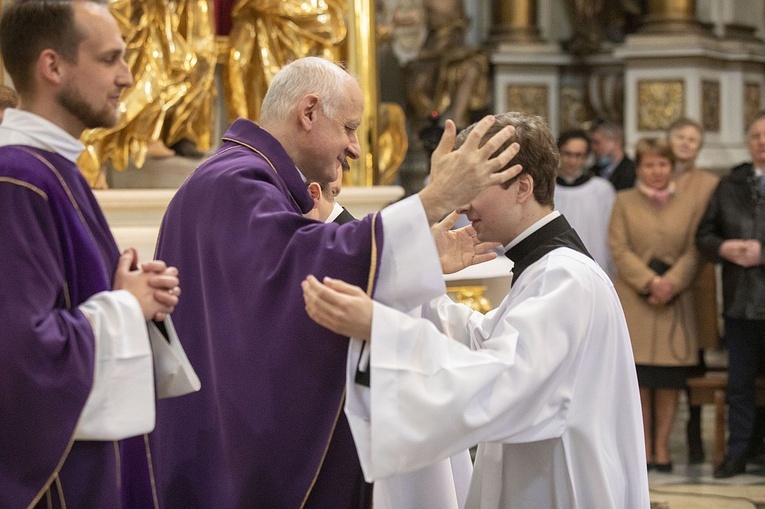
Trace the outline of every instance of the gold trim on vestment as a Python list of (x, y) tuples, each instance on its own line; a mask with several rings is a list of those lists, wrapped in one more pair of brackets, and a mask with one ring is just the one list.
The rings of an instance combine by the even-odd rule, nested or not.
[[(58, 490), (62, 509), (66, 509), (66, 506), (58, 475), (72, 447), (75, 440), (74, 435), (79, 423), (79, 417), (72, 431), (72, 435), (66, 448), (56, 467), (51, 475), (29, 505), (28, 509), (33, 508), (46, 492), (48, 492), (52, 483), (55, 482)], [(70, 200), (82, 222), (94, 245), (98, 245), (86, 221), (81, 212), (79, 206), (65, 182), (63, 178), (53, 165), (44, 157), (33, 151), (27, 150), (18, 146), (18, 149), (31, 155), (42, 162), (54, 173), (67, 194)], [(63, 283), (64, 296), (67, 309), (72, 309), (67, 282), (64, 278)], [(102, 259), (102, 270), (105, 270), (106, 261)], [(111, 278), (107, 276), (107, 281), (111, 281)]]
[[(75, 209), (82, 223), (90, 237), (94, 245), (98, 245), (94, 236), (81, 211), (80, 207), (63, 178), (53, 164), (44, 157), (36, 152), (27, 150), (18, 146), (18, 149), (23, 151), (33, 156), (45, 164), (54, 174), (65, 191), (71, 203)], [(113, 281), (109, 274), (105, 273), (105, 269), (108, 264), (107, 261), (102, 259), (103, 264), (102, 269), (104, 271), (104, 275), (107, 281)]]
[[(240, 145), (245, 147), (249, 149), (258, 155), (265, 160), (274, 172), (278, 175), (278, 171), (268, 157), (260, 151), (254, 147), (244, 142), (234, 139), (225, 137), (221, 140), (232, 142)], [(302, 210), (295, 199), (290, 191), (289, 196), (293, 203), (297, 206), (298, 210)]]
[(152, 493), (152, 497), (155, 509), (159, 509), (158, 494), (157, 495), (156, 485), (151, 454), (148, 436), (148, 434), (144, 434), (143, 436), (145, 448), (145, 451), (148, 467), (150, 482)]
[(59, 498), (59, 501), (61, 505), (61, 509), (67, 509), (65, 498), (63, 493), (63, 489), (58, 473), (56, 473), (54, 481), (56, 486)]
[(48, 201), (48, 197), (46, 193), (39, 188), (28, 182), (21, 180), (9, 177), (0, 177), (0, 182), (5, 182), (18, 185), (26, 188), (34, 192), (40, 196), (46, 201)]
[(299, 509), (303, 509), (311, 493), (320, 473), (335, 431), (338, 421), (343, 409), (345, 397), (345, 389), (344, 389), (341, 397), (340, 402), (328, 440), (317, 469), (311, 482), (304, 496)]

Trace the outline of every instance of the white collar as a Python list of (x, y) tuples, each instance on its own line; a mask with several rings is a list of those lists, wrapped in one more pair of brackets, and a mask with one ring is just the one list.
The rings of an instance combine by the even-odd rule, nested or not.
[(0, 126), (0, 145), (20, 144), (42, 149), (56, 153), (75, 163), (85, 148), (79, 140), (54, 123), (36, 114), (22, 110), (10, 108), (5, 110), (3, 120)]
[(504, 248), (505, 252), (506, 252), (536, 231), (545, 225), (561, 215), (559, 211), (554, 210), (537, 221), (530, 226), (514, 239)]
[(329, 216), (328, 217), (325, 221), (325, 223), (330, 223), (334, 221), (343, 211), (344, 210), (342, 206), (337, 202), (334, 202), (333, 209)]

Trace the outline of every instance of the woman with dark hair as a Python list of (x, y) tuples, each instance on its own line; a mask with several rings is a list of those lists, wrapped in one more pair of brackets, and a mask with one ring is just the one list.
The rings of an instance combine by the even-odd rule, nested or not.
[(676, 412), (680, 390), (685, 387), (688, 376), (698, 360), (697, 334), (693, 297), (688, 290), (697, 273), (699, 258), (694, 242), (695, 228), (699, 218), (694, 195), (682, 191), (673, 178), (674, 155), (668, 142), (662, 139), (643, 138), (636, 145), (637, 179), (635, 188), (618, 193), (613, 209), (609, 230), (609, 243), (617, 272), (614, 285), (622, 303), (631, 338), (637, 370), (643, 416), (648, 467), (663, 472), (672, 471), (672, 464), (669, 452), (669, 439)]

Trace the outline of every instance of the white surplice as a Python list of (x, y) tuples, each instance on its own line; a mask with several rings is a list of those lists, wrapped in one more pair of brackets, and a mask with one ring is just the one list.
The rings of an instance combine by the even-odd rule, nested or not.
[(417, 469), (479, 443), (466, 508), (648, 508), (649, 500), (639, 393), (629, 338), (621, 307), (609, 278), (591, 259), (569, 248), (558, 248), (541, 257), (521, 274), (500, 307), (484, 316), (441, 296), (423, 308), (423, 321), (375, 302), (371, 344), (371, 390), (354, 383), (350, 364), (346, 410), (367, 480), (375, 480)]
[[(445, 292), (445, 286), (436, 248), (419, 197), (415, 195), (388, 206), (381, 213), (385, 235), (382, 249), (380, 270), (375, 292), (375, 299), (418, 316), (418, 304), (429, 300)], [(466, 448), (443, 459), (439, 458), (426, 462), (419, 468), (375, 482), (373, 495), (375, 509), (461, 509), (464, 505), (472, 471), (469, 455)], [(367, 360), (368, 348), (362, 352), (362, 341), (351, 340), (349, 351), (349, 376), (354, 377), (360, 356)]]
[(581, 185), (567, 186), (556, 184), (554, 197), (556, 209), (560, 211), (567, 219), (570, 224), (577, 232), (592, 257), (612, 279), (616, 274), (616, 269), (610, 253), (608, 242), (608, 228), (616, 193), (612, 184), (607, 180), (594, 175)]

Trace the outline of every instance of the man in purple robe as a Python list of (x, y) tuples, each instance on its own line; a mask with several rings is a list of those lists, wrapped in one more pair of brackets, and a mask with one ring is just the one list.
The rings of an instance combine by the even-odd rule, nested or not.
[(275, 77), (264, 99), (259, 124), (239, 118), (225, 134), (222, 147), (187, 179), (169, 205), (161, 229), (157, 254), (184, 273), (185, 296), (174, 313), (176, 327), (204, 388), (194, 395), (158, 402), (157, 425), (152, 437), (152, 457), (161, 508), (283, 508), (318, 507), (339, 509), (370, 507), (370, 486), (365, 484), (343, 406), (348, 339), (315, 325), (305, 314), (299, 282), (309, 273), (346, 279), (393, 300), (404, 286), (417, 289), (427, 277), (419, 271), (421, 253), (437, 254), (429, 226), (489, 185), (512, 178), (518, 168), (495, 174), (517, 152), (517, 144), (491, 158), (512, 130), (503, 131), (479, 149), (478, 142), (494, 120), (488, 116), (462, 150), (451, 151), (455, 135), (454, 123), (448, 121), (445, 136), (433, 157), (433, 175), (427, 189), (376, 214), (342, 225), (321, 223), (303, 216), (314, 206), (305, 181), (332, 182), (345, 159), (360, 156), (356, 131), (362, 120), (363, 94), (357, 82), (341, 68), (323, 59), (308, 57), (285, 66)]
[[(84, 129), (116, 124), (121, 90), (133, 84), (124, 56), (125, 47), (116, 23), (104, 5), (84, 0), (48, 2), (32, 0), (6, 6), (0, 24), (0, 44), (3, 60), (21, 97), (21, 109), (7, 109), (0, 131), (0, 258), (5, 266), (0, 272), (0, 388), (0, 507), (120, 508), (118, 438), (146, 432), (153, 426), (154, 380), (146, 320), (161, 319), (173, 310), (179, 295), (177, 270), (155, 260), (137, 268), (137, 255), (132, 248), (120, 254), (101, 210), (74, 162), (84, 148), (78, 139)], [(104, 422), (121, 409), (124, 418), (111, 429)], [(116, 397), (115, 386), (127, 389), (128, 398)]]

